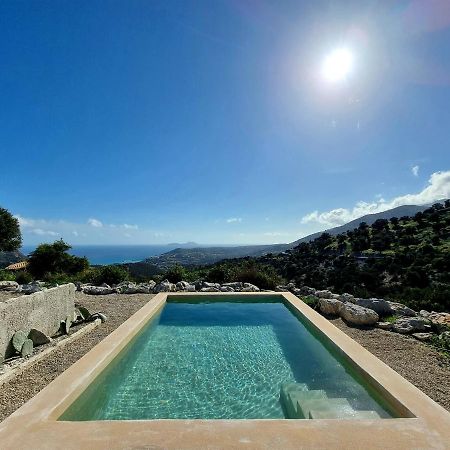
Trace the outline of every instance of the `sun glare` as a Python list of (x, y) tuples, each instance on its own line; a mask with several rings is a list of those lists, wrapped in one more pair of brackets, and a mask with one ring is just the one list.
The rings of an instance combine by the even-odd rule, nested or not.
[(351, 72), (353, 65), (353, 55), (349, 49), (345, 48), (340, 48), (331, 52), (324, 60), (322, 68), (322, 74), (325, 80), (332, 82), (337, 82), (345, 80)]

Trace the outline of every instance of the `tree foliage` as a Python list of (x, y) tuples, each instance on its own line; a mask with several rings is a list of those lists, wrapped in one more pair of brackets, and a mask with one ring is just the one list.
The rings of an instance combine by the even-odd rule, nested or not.
[(36, 279), (48, 279), (53, 277), (58, 274), (65, 275), (73, 275), (78, 274), (85, 270), (89, 267), (89, 263), (87, 259), (74, 256), (67, 253), (72, 247), (61, 239), (51, 244), (41, 244), (30, 254), (29, 261), (28, 270)]
[(13, 216), (9, 211), (3, 208), (0, 208), (0, 251), (15, 251), (19, 249), (22, 243), (22, 240), (19, 223), (18, 219)]

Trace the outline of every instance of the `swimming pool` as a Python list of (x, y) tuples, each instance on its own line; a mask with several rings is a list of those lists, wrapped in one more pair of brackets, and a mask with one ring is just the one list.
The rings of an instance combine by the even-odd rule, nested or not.
[[(77, 450), (81, 448), (98, 449), (149, 448), (185, 449), (212, 448), (269, 448), (273, 449), (324, 448), (361, 448), (372, 449), (401, 448), (447, 448), (450, 437), (450, 414), (426, 395), (291, 293), (221, 293), (213, 296), (196, 293), (181, 294), (159, 293), (148, 301), (143, 307), (39, 393), (0, 424), (0, 441), (4, 449), (31, 448)], [(277, 395), (270, 381), (261, 395), (261, 384), (248, 384), (245, 397), (260, 416), (264, 410), (280, 412), (276, 402), (280, 402), (284, 417), (312, 416), (310, 420), (288, 420), (284, 418), (180, 418), (126, 419), (124, 412), (138, 414), (176, 414), (179, 418), (188, 408), (169, 408), (165, 400), (188, 397), (189, 393), (183, 389), (170, 394), (177, 397), (161, 398), (159, 408), (117, 408), (124, 419), (102, 420), (113, 417), (113, 409), (104, 408), (107, 402), (118, 404), (127, 398), (118, 382), (115, 390), (103, 389), (109, 400), (92, 392), (105, 386), (108, 378), (113, 382), (121, 365), (128, 370), (130, 365), (120, 363), (128, 358), (138, 367), (139, 352), (129, 352), (147, 332), (150, 336), (149, 346), (160, 327), (176, 326), (165, 321), (164, 312), (176, 301), (209, 304), (213, 300), (227, 303), (280, 302), (292, 313), (286, 320), (300, 320), (302, 333), (310, 332), (313, 336), (321, 354), (332, 354), (328, 367), (343, 366), (335, 372), (358, 381), (356, 391), (365, 390), (358, 402), (371, 401), (361, 405), (366, 411), (359, 410), (350, 392), (339, 383), (319, 385), (305, 382), (286, 350), (294, 348), (291, 342), (279, 338), (276, 332), (268, 333), (264, 324), (257, 325), (259, 333), (264, 330), (264, 341), (270, 335), (270, 347), (281, 360), (287, 360), (291, 373), (286, 371), (286, 361), (275, 371), (271, 364), (262, 364), (258, 380), (273, 380), (280, 383)], [(346, 400), (354, 410), (363, 411), (358, 417), (334, 417), (319, 398), (327, 396), (334, 408), (345, 404), (339, 398)], [(161, 390), (165, 383), (156, 382), (156, 366), (150, 369), (150, 378), (154, 383), (141, 379), (140, 384), (150, 389), (158, 385)], [(258, 362), (256, 345), (250, 345), (244, 356)], [(230, 414), (218, 401), (214, 401), (214, 414)], [(250, 417), (240, 401), (236, 415)], [(275, 395), (275, 408), (267, 404), (268, 393)], [(212, 382), (209, 395), (219, 400), (218, 394)], [(317, 356), (315, 351), (306, 352), (301, 345), (295, 352)], [(173, 365), (178, 370), (182, 356), (178, 352)], [(233, 345), (219, 352), (229, 358)], [(230, 378), (221, 374), (214, 378), (231, 383)], [(182, 329), (189, 335), (193, 334), (185, 322)], [(287, 373), (294, 378), (294, 382), (285, 379)], [(197, 393), (200, 386), (190, 383)], [(205, 405), (204, 397), (196, 404)], [(381, 421), (377, 416), (392, 417)], [(306, 403), (308, 392), (314, 392)], [(273, 312), (264, 317), (275, 318)], [(190, 345), (188, 354), (192, 355), (193, 349)], [(247, 322), (244, 327), (256, 326)], [(250, 332), (253, 340), (258, 335)], [(312, 409), (311, 400), (317, 403)], [(203, 364), (198, 370), (206, 370)], [(209, 325), (203, 324), (204, 332)], [(142, 389), (137, 382), (135, 388)]]
[(285, 305), (281, 295), (244, 297), (237, 295), (232, 298), (223, 296), (169, 297), (164, 307), (62, 416), (60, 420), (222, 419), (272, 419), (349, 418), (389, 418), (397, 414), (344, 360), (339, 358), (320, 336)]

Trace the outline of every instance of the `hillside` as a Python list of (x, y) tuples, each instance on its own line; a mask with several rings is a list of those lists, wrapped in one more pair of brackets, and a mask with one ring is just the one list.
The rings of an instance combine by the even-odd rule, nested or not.
[[(196, 243), (196, 248), (187, 248), (187, 245), (183, 245), (183, 248), (178, 248), (158, 256), (152, 257), (147, 259), (143, 262), (159, 268), (163, 270), (176, 264), (180, 264), (184, 266), (199, 266), (212, 264), (225, 259), (239, 258), (248, 256), (252, 257), (256, 257), (271, 253), (279, 253), (292, 248), (303, 242), (309, 242), (320, 236), (323, 231), (306, 236), (291, 243), (282, 244), (262, 245), (234, 246), (226, 247), (219, 246), (213, 247), (198, 247)], [(325, 231), (332, 235), (336, 235), (353, 229), (358, 226), (360, 222), (365, 222), (370, 225), (379, 219), (389, 219), (393, 217), (412, 216), (418, 212), (423, 211), (430, 206), (405, 205), (375, 214), (366, 215), (341, 226), (329, 229)], [(141, 272), (143, 266), (140, 262), (139, 271)], [(133, 271), (132, 265), (127, 266)]]
[(270, 254), (260, 257), (224, 261), (198, 274), (208, 277), (214, 276), (218, 273), (226, 274), (237, 267), (245, 265), (248, 273), (250, 267), (253, 274), (260, 273), (269, 273), (268, 269), (272, 270), (286, 281), (292, 280), (299, 286), (305, 285), (320, 289), (328, 289), (340, 293), (347, 292), (360, 297), (380, 297), (400, 300), (418, 310), (422, 308), (429, 310), (450, 310), (450, 201), (446, 200), (445, 205), (437, 204), (411, 217), (384, 219), (377, 219), (371, 226), (362, 221), (356, 228), (334, 236), (329, 233), (323, 233), (313, 241), (301, 243), (294, 248), (278, 254)]

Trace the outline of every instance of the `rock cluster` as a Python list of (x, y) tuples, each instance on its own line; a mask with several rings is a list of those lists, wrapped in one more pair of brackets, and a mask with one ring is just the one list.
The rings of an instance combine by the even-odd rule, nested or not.
[[(319, 290), (306, 286), (298, 288), (292, 283), (277, 287), (277, 291), (289, 291), (300, 297), (311, 296), (317, 300), (317, 309), (326, 316), (336, 316), (340, 317), (350, 324), (358, 325), (375, 326), (381, 329), (398, 333), (411, 335), (417, 339), (423, 341), (429, 340), (436, 334), (440, 336), (446, 333), (450, 333), (450, 314), (443, 312), (428, 312), (424, 310), (417, 312), (403, 304), (383, 299), (375, 298), (364, 299), (355, 297), (349, 293), (335, 294), (328, 290)], [(385, 321), (381, 319), (389, 317), (391, 321)]]
[(200, 280), (192, 283), (185, 281), (180, 281), (177, 283), (172, 283), (168, 280), (164, 280), (157, 284), (153, 280), (143, 283), (123, 282), (117, 285), (111, 286), (105, 284), (101, 286), (96, 286), (88, 284), (77, 283), (77, 290), (89, 295), (105, 295), (117, 293), (124, 294), (135, 294), (140, 293), (145, 294), (165, 292), (258, 292), (261, 290), (256, 286), (249, 283), (237, 282), (225, 283), (221, 284), (217, 283), (212, 283)]
[(19, 285), (16, 281), (0, 281), (0, 291), (5, 291), (13, 293), (20, 293), (26, 295), (41, 291), (45, 289), (43, 282), (37, 281), (33, 281), (32, 283)]

